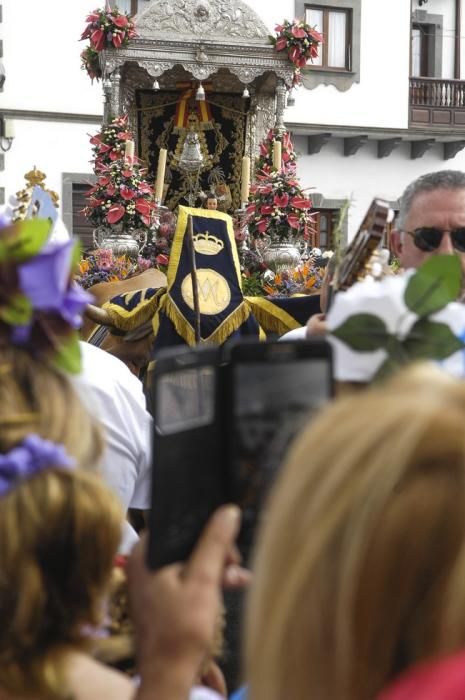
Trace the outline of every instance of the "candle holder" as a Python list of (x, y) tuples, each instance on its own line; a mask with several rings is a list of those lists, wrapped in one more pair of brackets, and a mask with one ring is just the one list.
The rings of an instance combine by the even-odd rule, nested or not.
[(125, 230), (123, 224), (109, 224), (97, 227), (93, 232), (93, 240), (95, 248), (110, 249), (115, 256), (124, 255), (135, 261), (147, 244), (147, 231), (144, 229), (135, 229), (133, 228)]
[(158, 236), (160, 227), (167, 218), (171, 211), (167, 206), (161, 204), (160, 200), (155, 200), (156, 208), (153, 214), (153, 222), (151, 228), (152, 232)]
[(173, 237), (176, 225), (176, 218), (173, 212), (167, 207), (157, 203), (157, 207), (154, 211), (153, 216), (153, 222), (149, 230), (149, 235), (147, 245), (144, 251), (143, 257), (149, 259), (153, 262), (156, 262), (156, 258), (160, 255), (164, 255), (169, 256)]
[(236, 224), (235, 231), (235, 238), (239, 256), (241, 270), (246, 270), (250, 272), (255, 272), (259, 270), (261, 262), (261, 258), (258, 252), (249, 248), (250, 236), (248, 226), (247, 214), (246, 209), (247, 203), (243, 203), (240, 209), (235, 210), (235, 220)]
[(246, 216), (246, 205), (247, 204), (243, 203), (240, 208), (235, 210), (235, 220), (236, 224), (235, 231), (235, 238), (238, 245), (239, 250), (249, 248), (248, 244), (249, 238), (248, 222)]

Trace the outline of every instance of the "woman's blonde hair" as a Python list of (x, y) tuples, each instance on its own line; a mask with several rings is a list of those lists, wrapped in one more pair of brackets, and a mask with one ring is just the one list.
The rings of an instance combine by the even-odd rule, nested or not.
[(0, 453), (6, 453), (32, 432), (64, 446), (69, 455), (75, 458), (78, 469), (49, 468), (19, 483), (0, 498), (0, 687), (14, 695), (55, 699), (70, 696), (66, 687), (64, 655), (67, 649), (83, 643), (83, 625), (96, 625), (101, 621), (102, 601), (121, 534), (122, 511), (119, 504), (97, 475), (90, 472), (97, 467), (103, 445), (100, 430), (82, 405), (66, 377), (20, 351), (0, 350)]
[(393, 675), (426, 656), (453, 651), (465, 643), (465, 387), (422, 367), (402, 375), (391, 384), (335, 403), (308, 428), (297, 441), (271, 498), (257, 553), (255, 578), (249, 606), (247, 656), (251, 698), (255, 700), (372, 700)]

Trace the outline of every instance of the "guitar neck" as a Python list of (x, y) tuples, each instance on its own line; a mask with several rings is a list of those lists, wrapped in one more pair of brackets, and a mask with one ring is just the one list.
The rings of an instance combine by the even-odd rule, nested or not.
[(381, 244), (389, 217), (390, 209), (388, 202), (376, 198), (371, 204), (365, 217), (357, 233), (347, 249), (334, 277), (333, 288), (334, 292), (346, 290), (366, 275), (368, 263), (374, 252)]

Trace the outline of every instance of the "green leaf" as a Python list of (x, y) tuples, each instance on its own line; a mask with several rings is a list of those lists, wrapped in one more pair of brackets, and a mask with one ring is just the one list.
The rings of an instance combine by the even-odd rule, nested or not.
[(383, 381), (391, 376), (395, 372), (399, 370), (399, 367), (403, 365), (389, 355), (381, 365), (373, 378), (373, 382)]
[(68, 337), (64, 343), (59, 345), (53, 358), (53, 363), (55, 367), (71, 374), (78, 374), (81, 370), (81, 355), (79, 343), (79, 335), (77, 331), (73, 331)]
[(406, 351), (402, 341), (401, 341), (395, 336), (391, 336), (385, 349), (386, 349), (388, 355), (397, 366), (400, 366), (407, 363), (410, 359)]
[(409, 333), (403, 344), (408, 354), (411, 359), (432, 359), (439, 360), (444, 359), (456, 352), (465, 348), (465, 344), (458, 338), (454, 334), (448, 325), (423, 318), (416, 322)]
[(424, 317), (436, 312), (445, 307), (449, 302), (456, 301), (460, 293), (462, 284), (462, 270), (458, 256), (444, 255), (435, 255), (426, 261), (409, 280), (404, 297), (405, 302), (408, 308), (419, 316)]
[(352, 350), (364, 352), (370, 352), (387, 347), (392, 337), (389, 333), (382, 319), (372, 314), (364, 313), (352, 315), (339, 327), (331, 331), (332, 335), (348, 345)]
[(32, 317), (32, 303), (27, 297), (21, 294), (15, 294), (8, 299), (8, 306), (0, 308), (0, 319), (9, 325), (27, 325), (30, 321)]
[(49, 236), (52, 223), (47, 219), (28, 219), (16, 223), (4, 230), (4, 234), (0, 242), (0, 262), (20, 262), (36, 255), (44, 246)]
[(82, 247), (79, 241), (77, 241), (74, 245), (72, 253), (71, 268), (71, 269), (74, 273), (76, 267), (79, 265), (82, 255)]

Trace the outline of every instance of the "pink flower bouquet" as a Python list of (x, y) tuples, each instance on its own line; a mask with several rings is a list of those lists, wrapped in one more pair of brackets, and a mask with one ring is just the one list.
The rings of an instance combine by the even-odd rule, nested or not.
[(292, 22), (285, 20), (282, 24), (276, 25), (275, 29), (276, 33), (276, 37), (269, 37), (278, 52), (285, 51), (289, 59), (295, 65), (294, 82), (297, 85), (301, 80), (301, 69), (306, 66), (308, 62), (318, 57), (318, 52), (319, 44), (324, 41), (323, 35), (302, 20), (295, 20)]

